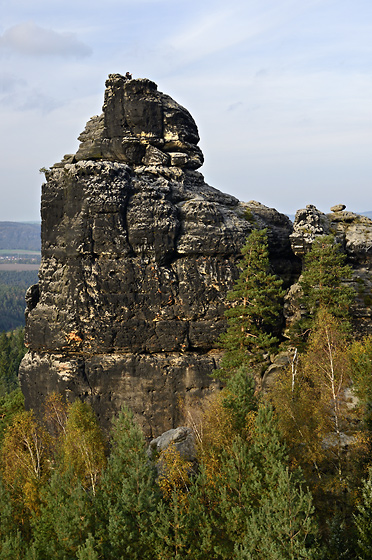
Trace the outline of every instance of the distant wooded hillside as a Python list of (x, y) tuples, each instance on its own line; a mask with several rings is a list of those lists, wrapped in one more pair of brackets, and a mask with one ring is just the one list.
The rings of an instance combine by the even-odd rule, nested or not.
[(40, 236), (41, 228), (41, 224), (14, 222), (0, 222), (0, 250), (13, 249), (18, 249), (36, 251), (41, 251), (41, 240)]
[(38, 278), (37, 271), (28, 270), (18, 271), (5, 271), (0, 269), (0, 333), (4, 331), (8, 331), (19, 327), (23, 327), (25, 323), (24, 313), (25, 309), (25, 293), (28, 287), (37, 282)]

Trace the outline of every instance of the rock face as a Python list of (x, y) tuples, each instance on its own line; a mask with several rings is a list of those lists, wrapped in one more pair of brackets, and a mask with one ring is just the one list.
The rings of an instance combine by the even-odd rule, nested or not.
[(27, 407), (38, 409), (46, 395), (53, 391), (64, 392), (71, 399), (78, 397), (91, 402), (104, 428), (125, 402), (130, 406), (148, 435), (153, 437), (182, 423), (183, 414), (219, 385), (211, 377), (220, 355), (216, 341), (225, 324), (223, 316), (225, 296), (237, 276), (237, 258), (251, 228), (269, 226), (273, 264), (289, 278), (293, 275), (293, 256), (289, 241), (292, 225), (287, 217), (254, 201), (246, 204), (207, 185), (197, 169), (203, 161), (197, 128), (189, 112), (158, 90), (156, 84), (144, 79), (126, 81), (121, 75), (109, 75), (102, 115), (91, 119), (80, 137), (81, 143), (76, 155), (68, 156), (46, 173), (47, 181), (42, 190), (42, 260), (38, 284), (27, 291), (26, 342), (29, 350), (20, 367), (20, 377)]
[[(372, 221), (347, 211), (342, 203), (334, 206), (331, 214), (324, 214), (311, 205), (297, 212), (294, 226), (285, 215), (254, 201), (244, 203), (207, 185), (198, 170), (203, 161), (196, 124), (188, 111), (158, 90), (156, 84), (146, 79), (127, 80), (119, 74), (109, 75), (102, 114), (91, 119), (80, 137), (81, 143), (76, 154), (67, 156), (47, 172), (42, 192), (42, 259), (38, 284), (30, 288), (26, 296), (26, 343), (29, 349), (21, 365), (20, 378), (26, 406), (39, 410), (46, 395), (54, 391), (65, 393), (71, 401), (78, 397), (91, 403), (103, 427), (108, 427), (111, 419), (124, 403), (129, 405), (148, 436), (152, 437), (183, 424), (188, 412), (220, 385), (211, 378), (221, 356), (216, 340), (226, 325), (224, 318), (226, 294), (237, 277), (240, 250), (253, 227), (268, 228), (270, 258), (274, 270), (282, 276), (288, 291), (284, 311), (288, 324), (299, 311), (296, 305), (302, 258), (318, 235), (334, 233), (344, 249), (354, 269), (353, 283), (357, 296), (353, 315), (361, 332), (370, 331), (372, 316)], [(287, 364), (288, 356), (272, 364), (264, 377), (264, 386), (270, 386), (278, 370)]]

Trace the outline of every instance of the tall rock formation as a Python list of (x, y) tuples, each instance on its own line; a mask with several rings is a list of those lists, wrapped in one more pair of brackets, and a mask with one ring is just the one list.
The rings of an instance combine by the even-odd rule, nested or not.
[(42, 192), (42, 260), (38, 283), (27, 292), (26, 341), (29, 350), (20, 367), (20, 377), (27, 407), (39, 409), (46, 395), (53, 391), (64, 392), (70, 400), (78, 397), (92, 404), (103, 426), (108, 426), (110, 419), (125, 402), (130, 406), (148, 435), (154, 436), (183, 422), (183, 415), (195, 406), (218, 385), (211, 377), (220, 355), (216, 341), (225, 324), (223, 317), (226, 293), (236, 277), (240, 250), (252, 228), (268, 226), (273, 264), (289, 283), (298, 262), (291, 251), (289, 237), (293, 228), (287, 217), (257, 203), (246, 204), (207, 185), (198, 170), (203, 161), (197, 128), (189, 112), (168, 96), (158, 91), (156, 84), (147, 79), (129, 80), (118, 74), (109, 75), (102, 114), (91, 119), (80, 137), (81, 143), (76, 155), (67, 156), (47, 172)]

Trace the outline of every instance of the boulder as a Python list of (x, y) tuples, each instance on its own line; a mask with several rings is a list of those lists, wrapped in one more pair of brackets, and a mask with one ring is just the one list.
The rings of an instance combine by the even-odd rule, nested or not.
[(187, 461), (194, 462), (196, 458), (195, 438), (192, 429), (188, 427), (181, 426), (167, 431), (151, 441), (147, 452), (150, 459), (155, 460), (160, 454), (171, 446), (179, 453), (181, 457)]

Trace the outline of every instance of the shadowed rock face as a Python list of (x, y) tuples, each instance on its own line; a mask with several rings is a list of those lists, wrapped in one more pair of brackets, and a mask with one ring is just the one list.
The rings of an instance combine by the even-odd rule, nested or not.
[[(102, 116), (91, 119), (80, 137), (81, 143), (76, 155), (68, 156), (46, 173), (47, 182), (43, 185), (41, 206), (42, 222), (42, 260), (38, 284), (27, 293), (26, 340), (29, 350), (21, 365), (20, 377), (27, 407), (38, 409), (46, 395), (53, 391), (64, 392), (71, 400), (78, 397), (91, 402), (103, 426), (107, 427), (111, 418), (125, 402), (129, 405), (149, 436), (154, 436), (183, 422), (183, 415), (219, 386), (211, 377), (220, 357), (216, 341), (225, 326), (223, 315), (225, 296), (237, 276), (237, 262), (241, 248), (253, 226), (268, 227), (273, 264), (289, 281), (297, 265), (288, 240), (293, 227), (286, 216), (255, 202), (246, 204), (207, 185), (197, 169), (202, 164), (203, 156), (197, 145), (199, 139), (196, 125), (188, 111), (157, 90), (157, 85), (148, 80), (127, 80), (116, 74), (108, 78)], [(248, 220), (244, 217), (247, 207), (250, 211)]]

